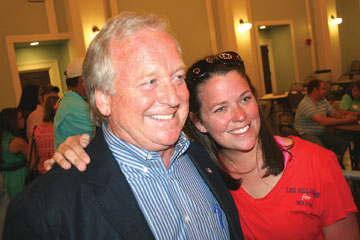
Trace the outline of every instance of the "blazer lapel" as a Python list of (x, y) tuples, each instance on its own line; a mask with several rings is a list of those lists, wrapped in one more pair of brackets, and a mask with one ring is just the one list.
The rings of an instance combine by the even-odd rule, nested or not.
[(195, 142), (191, 142), (188, 153), (192, 161), (197, 168), (199, 173), (208, 186), (219, 203), (221, 207), (225, 213), (227, 217), (228, 222), (230, 231), (231, 239), (244, 239), (240, 223), (238, 212), (235, 204), (230, 193), (222, 179), (218, 170), (208, 154), (202, 146)]
[(89, 165), (88, 175), (89, 177), (89, 183), (95, 185), (95, 201), (96, 203), (94, 207), (99, 207), (106, 217), (125, 239), (154, 239), (153, 235), (137, 202), (135, 197), (132, 192), (131, 188), (106, 143), (101, 129), (99, 129), (94, 140), (91, 143), (87, 149), (88, 154), (92, 160), (92, 164)]

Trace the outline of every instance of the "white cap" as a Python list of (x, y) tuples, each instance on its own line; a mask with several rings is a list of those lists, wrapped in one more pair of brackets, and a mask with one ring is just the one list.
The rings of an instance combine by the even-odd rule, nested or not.
[(66, 71), (66, 77), (68, 78), (72, 78), (82, 76), (82, 67), (84, 59), (83, 57), (79, 57), (72, 60), (68, 65)]

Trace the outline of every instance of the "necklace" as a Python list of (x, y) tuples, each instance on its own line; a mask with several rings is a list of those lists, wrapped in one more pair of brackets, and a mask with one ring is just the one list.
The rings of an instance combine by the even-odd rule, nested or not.
[(250, 170), (243, 172), (238, 169), (232, 161), (228, 160), (229, 161), (225, 161), (230, 164), (232, 168), (236, 170), (237, 171), (233, 171), (228, 168), (228, 171), (231, 173), (233, 173), (241, 175), (249, 174), (250, 173), (256, 169), (257, 169), (258, 165), (258, 148), (256, 148), (256, 157), (255, 166), (250, 169)]

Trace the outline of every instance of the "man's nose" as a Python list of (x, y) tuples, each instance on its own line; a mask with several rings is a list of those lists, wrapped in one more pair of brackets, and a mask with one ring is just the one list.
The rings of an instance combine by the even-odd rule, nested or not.
[(158, 102), (163, 104), (167, 104), (172, 107), (177, 107), (175, 106), (179, 105), (180, 99), (179, 101), (178, 89), (169, 81), (170, 82), (166, 82), (160, 85), (158, 91)]

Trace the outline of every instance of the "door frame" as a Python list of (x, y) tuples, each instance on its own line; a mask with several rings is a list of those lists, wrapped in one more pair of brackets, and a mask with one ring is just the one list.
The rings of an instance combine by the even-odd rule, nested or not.
[[(271, 75), (271, 80), (272, 88), (273, 92), (277, 92), (276, 75), (274, 64), (273, 53), (271, 42), (271, 40), (267, 39), (265, 40), (261, 40), (259, 46), (267, 46), (268, 52), (268, 57), (270, 69)], [(264, 92), (265, 90), (265, 84), (264, 86)], [(261, 50), (260, 52), (260, 57), (261, 55)], [(262, 64), (262, 61), (261, 59), (261, 63)], [(261, 65), (261, 67), (263, 66)], [(264, 82), (264, 79), (263, 80)]]
[[(264, 95), (265, 93), (265, 87), (263, 71), (263, 65), (261, 55), (260, 43), (259, 30), (259, 26), (265, 25), (266, 26), (287, 25), (289, 25), (291, 37), (291, 41), (293, 54), (294, 65), (295, 75), (295, 80), (296, 82), (300, 82), (298, 63), (296, 51), (295, 36), (294, 32), (293, 21), (291, 20), (277, 20), (273, 21), (255, 21), (254, 24), (255, 36), (257, 55), (259, 67), (259, 72), (261, 88), (261, 94)], [(273, 91), (275, 91), (275, 87), (277, 84), (273, 85)]]

